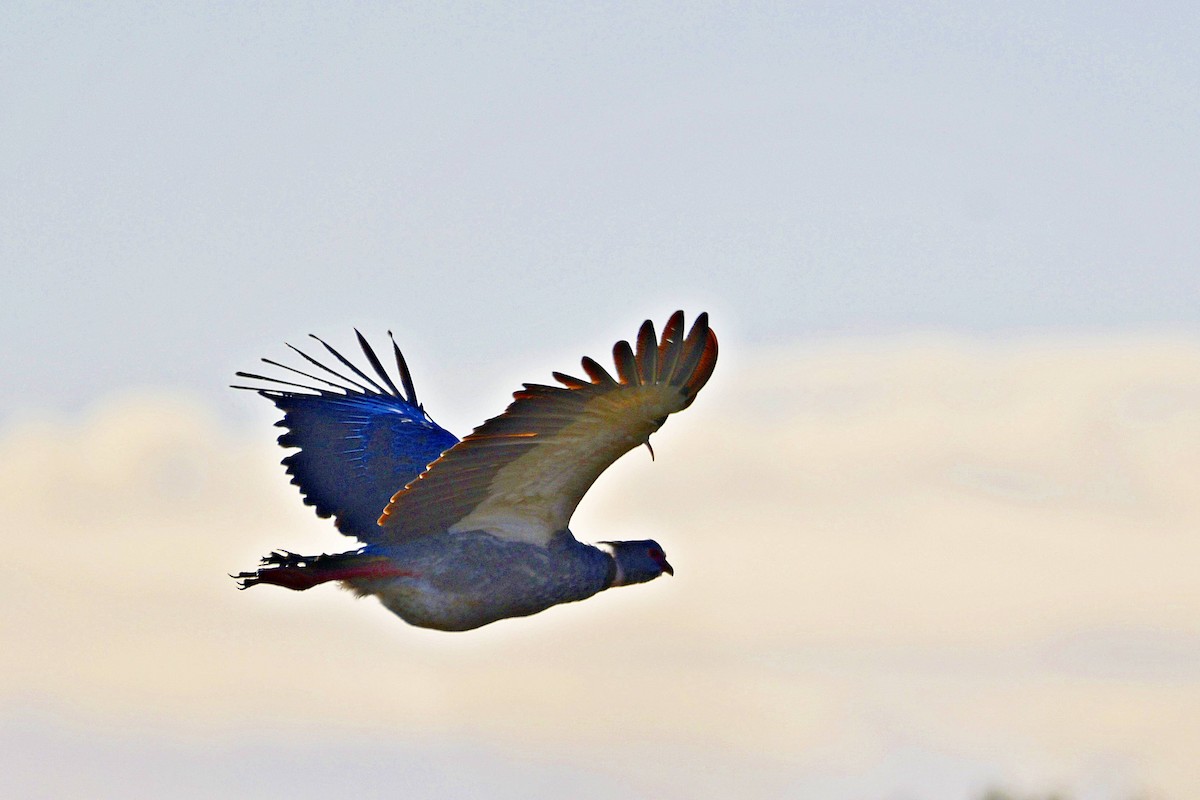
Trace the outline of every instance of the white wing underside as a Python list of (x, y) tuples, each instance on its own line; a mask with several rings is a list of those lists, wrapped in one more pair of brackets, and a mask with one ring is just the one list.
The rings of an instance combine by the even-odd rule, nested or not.
[(484, 423), (435, 462), (422, 475), (396, 494), (379, 519), (387, 541), (437, 533), (482, 530), (516, 541), (545, 545), (554, 533), (566, 529), (578, 503), (599, 475), (622, 455), (647, 441), (669, 415), (687, 407), (712, 373), (717, 354), (716, 336), (707, 328), (707, 315), (700, 315), (685, 339), (682, 335), (683, 312), (676, 312), (666, 324), (661, 341), (656, 341), (652, 324), (648, 320), (639, 331), (636, 354), (625, 340), (614, 346), (617, 380), (589, 358), (582, 363), (591, 381), (554, 373), (566, 388), (527, 384), (504, 413)]
[(451, 526), (451, 532), (485, 530), (506, 538), (543, 544), (556, 532), (566, 528), (578, 502), (602, 472), (622, 455), (647, 441), (658, 425), (654, 422), (680, 409), (678, 392), (659, 386), (630, 387), (628, 394), (613, 393), (593, 399), (580, 419), (555, 434), (540, 438), (539, 443), (499, 470), (489, 484), (489, 496), (468, 515)]

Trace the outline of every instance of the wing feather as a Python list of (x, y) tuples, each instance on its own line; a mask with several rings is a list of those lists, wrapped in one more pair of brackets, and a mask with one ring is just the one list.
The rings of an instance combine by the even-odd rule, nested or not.
[(589, 385), (589, 382), (560, 372), (553, 372), (552, 375), (555, 379), (570, 389), (579, 389), (584, 388)]
[(420, 404), (417, 399), (414, 383), (409, 369), (405, 359), (398, 345), (395, 340), (393, 333), (389, 330), (388, 335), (393, 345), (394, 354), (398, 372), (405, 390), (405, 396), (408, 404), (420, 408)]
[(640, 384), (652, 383), (657, 370), (658, 345), (653, 324), (650, 320), (646, 320), (640, 329), (637, 339), (636, 359)]
[(380, 376), (390, 390), (390, 394), (395, 397), (399, 397), (400, 393), (393, 381), (384, 368), (376, 354), (360, 331), (356, 327), (355, 332), (358, 342), (369, 362), (378, 375)]
[(584, 356), (580, 362), (586, 374), (591, 378), (594, 383), (607, 385), (615, 387), (618, 383), (600, 364), (589, 357)]
[(621, 384), (625, 385), (636, 386), (641, 384), (634, 353), (628, 341), (620, 340), (613, 347), (613, 357)]
[(555, 532), (565, 529), (578, 503), (597, 477), (623, 454), (643, 443), (662, 425), (667, 416), (688, 406), (711, 374), (717, 355), (717, 339), (708, 327), (707, 315), (700, 315), (686, 338), (680, 335), (684, 314), (676, 311), (664, 328), (661, 340), (655, 343), (653, 325), (647, 321), (638, 332), (636, 354), (625, 340), (613, 347), (618, 381), (594, 360), (585, 357), (581, 362), (590, 382), (560, 373), (553, 374), (566, 388), (526, 383), (503, 414), (490, 419), (433, 463), (422, 475), (395, 494), (379, 520), (386, 542), (450, 531), (481, 530), (516, 540), (545, 544)]
[[(387, 394), (386, 390), (372, 379), (334, 348), (322, 339), (314, 334), (309, 334), (309, 336), (318, 342), (341, 363), (348, 368), (361, 379), (370, 385), (371, 389), (380, 394)], [(378, 359), (374, 357), (373, 351), (371, 351), (371, 356), (377, 364)], [(359, 335), (360, 343), (365, 344), (365, 340)]]
[(418, 404), (409, 372), (396, 346), (397, 365), (404, 397), (364, 337), (356, 331), (364, 356), (387, 388), (376, 383), (329, 345), (318, 339), (336, 358), (375, 389), (344, 376), (295, 347), (288, 346), (310, 363), (339, 379), (338, 383), (266, 358), (263, 362), (313, 381), (313, 385), (240, 371), (237, 376), (268, 384), (264, 386), (235, 386), (257, 392), (275, 404), (285, 415), (277, 425), (287, 430), (277, 438), (280, 446), (297, 449), (282, 460), (293, 483), (300, 488), (306, 504), (313, 506), (320, 517), (334, 517), (339, 531), (368, 543), (378, 542), (381, 532), (377, 522), (380, 511), (388, 504), (397, 484), (411, 481), (458, 439), (435, 423)]
[(672, 375), (679, 358), (683, 343), (683, 339), (680, 335), (684, 321), (684, 317), (681, 311), (677, 311), (669, 319), (663, 331), (658, 354), (659, 373), (668, 376)]

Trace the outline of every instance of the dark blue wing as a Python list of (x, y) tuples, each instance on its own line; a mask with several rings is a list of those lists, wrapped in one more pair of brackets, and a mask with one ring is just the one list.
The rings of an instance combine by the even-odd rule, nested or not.
[(331, 388), (304, 384), (238, 371), (238, 377), (270, 382), (274, 387), (240, 386), (233, 387), (255, 391), (270, 400), (285, 414), (276, 425), (288, 429), (277, 439), (281, 446), (299, 449), (282, 460), (308, 505), (313, 506), (320, 517), (334, 517), (338, 530), (370, 544), (381, 538), (377, 521), (393, 495), (425, 470), (426, 466), (459, 440), (434, 422), (418, 402), (408, 368), (396, 343), (392, 340), (399, 376), (405, 392), (401, 393), (363, 336), (356, 331), (363, 353), (383, 384), (375, 381), (321, 339), (313, 337), (358, 378), (347, 378), (291, 345), (291, 350), (338, 381), (319, 377), (269, 359), (262, 361)]

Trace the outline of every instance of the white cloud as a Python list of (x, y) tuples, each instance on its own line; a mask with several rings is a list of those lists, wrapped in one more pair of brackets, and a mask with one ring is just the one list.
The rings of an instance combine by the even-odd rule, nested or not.
[(609, 779), (655, 796), (718, 796), (740, 786), (770, 797), (782, 787), (822, 787), (828, 796), (927, 790), (961, 793), (1007, 779), (1032, 788), (1075, 787), (1077, 797), (1122, 797), (1143, 790), (1184, 798), (1200, 791), (1188, 754), (1200, 750), (1200, 590), (1194, 576), (1200, 557), (1200, 342), (1168, 339), (1073, 341), (986, 345), (949, 339), (812, 345), (743, 359), (730, 351), (696, 408), (671, 421), (656, 439), (657, 464), (640, 450), (603, 478), (572, 525), (581, 538), (653, 535), (667, 546), (678, 576), (459, 636), (411, 629), (376, 605), (326, 587), (301, 595), (264, 588), (237, 594), (227, 576), (274, 547), (317, 552), (350, 546), (301, 504), (278, 466), (270, 429), (240, 441), (193, 403), (169, 395), (114, 398), (84, 421), (12, 425), (0, 445), (0, 506), (12, 537), (0, 590), (6, 651), (0, 658), (0, 708), (99, 729), (160, 725), (177, 737), (282, 736), (309, 743), (333, 736), (451, 747), (489, 746), (508, 756), (584, 769), (599, 761)]

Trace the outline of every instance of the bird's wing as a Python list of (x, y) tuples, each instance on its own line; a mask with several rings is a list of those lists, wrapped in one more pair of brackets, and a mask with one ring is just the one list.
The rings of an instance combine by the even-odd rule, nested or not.
[(379, 520), (386, 542), (396, 542), (408, 537), (458, 531), (485, 530), (501, 537), (544, 545), (555, 532), (565, 529), (578, 503), (596, 478), (624, 453), (646, 442), (671, 414), (687, 407), (710, 377), (717, 358), (717, 339), (708, 326), (707, 314), (700, 314), (687, 336), (683, 336), (683, 313), (677, 311), (669, 320), (659, 341), (649, 320), (640, 329), (635, 349), (625, 340), (615, 344), (616, 379), (590, 358), (582, 359), (589, 381), (554, 372), (565, 388), (527, 384), (503, 414), (489, 420), (447, 452), (392, 498)]
[(356, 331), (362, 351), (383, 385), (372, 378), (323, 341), (314, 336), (355, 378), (346, 377), (289, 344), (292, 350), (332, 379), (323, 378), (266, 358), (262, 361), (308, 379), (309, 383), (299, 383), (238, 371), (239, 377), (268, 382), (271, 386), (234, 386), (255, 391), (273, 402), (285, 415), (276, 425), (288, 430), (277, 438), (280, 446), (299, 449), (281, 460), (308, 504), (322, 517), (334, 517), (338, 530), (370, 544), (382, 537), (377, 521), (382, 509), (388, 504), (396, 486), (415, 479), (433, 461), (457, 442), (457, 438), (436, 424), (418, 403), (409, 370), (397, 345), (392, 340), (403, 395), (363, 336)]

